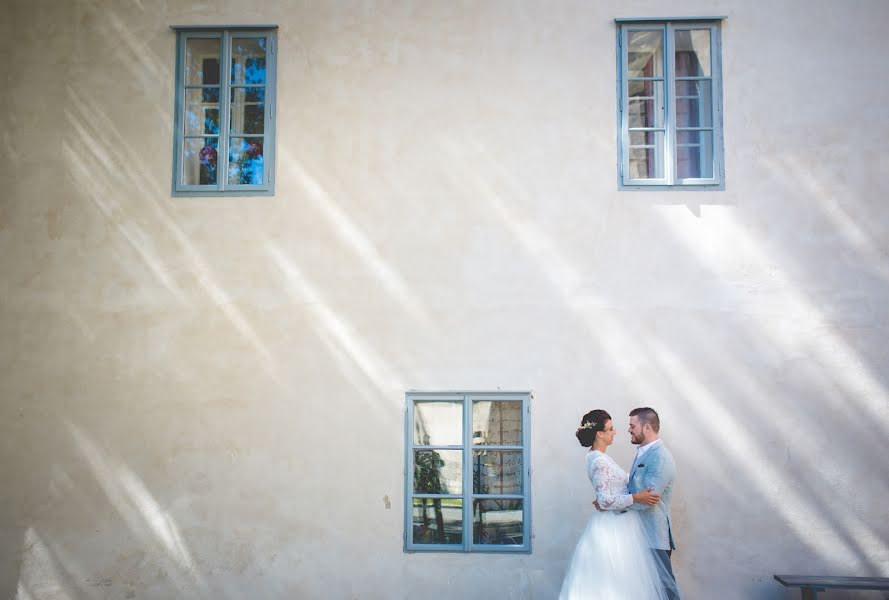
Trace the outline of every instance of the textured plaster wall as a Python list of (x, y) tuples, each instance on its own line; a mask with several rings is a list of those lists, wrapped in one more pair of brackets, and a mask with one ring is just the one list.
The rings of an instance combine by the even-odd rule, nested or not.
[[(889, 460), (889, 244), (887, 2), (733, 1), (235, 2), (14, 0), (5, 3), (0, 28), (0, 293), (0, 597), (24, 599), (111, 598), (553, 598), (590, 507), (591, 493), (573, 431), (582, 413), (596, 406), (610, 410), (623, 433), (629, 408), (650, 404), (662, 412), (663, 436), (678, 460), (675, 567), (688, 598), (789, 598), (770, 578), (775, 571), (889, 576)], [(533, 554), (520, 556), (408, 555), (402, 552), (404, 390), (489, 389), (533, 389)], [(614, 16), (727, 15), (723, 35), (726, 190), (722, 192), (633, 193), (616, 191)], [(169, 24), (274, 23), (280, 25), (277, 192), (274, 198), (172, 199), (170, 193), (175, 40)], [(611, 452), (627, 466), (633, 450), (621, 433)]]

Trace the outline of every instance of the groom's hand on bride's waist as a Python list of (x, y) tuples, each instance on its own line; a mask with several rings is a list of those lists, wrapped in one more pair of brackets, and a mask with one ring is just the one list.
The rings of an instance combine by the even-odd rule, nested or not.
[(660, 501), (660, 494), (654, 492), (654, 488), (650, 487), (639, 492), (632, 494), (633, 502), (639, 504), (643, 504), (649, 506), (654, 506)]
[[(644, 504), (648, 506), (654, 506), (660, 501), (660, 494), (654, 492), (654, 488), (648, 488), (632, 495), (633, 503)], [(596, 510), (600, 512), (608, 512), (599, 505), (598, 500), (594, 500), (593, 504)], [(625, 510), (619, 512), (626, 512)]]

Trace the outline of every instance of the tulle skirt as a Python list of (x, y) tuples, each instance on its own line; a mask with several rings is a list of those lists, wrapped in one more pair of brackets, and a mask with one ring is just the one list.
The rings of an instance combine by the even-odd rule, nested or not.
[(558, 600), (666, 600), (667, 596), (659, 572), (662, 568), (649, 548), (637, 513), (631, 510), (624, 513), (609, 512), (595, 512), (590, 518), (575, 549)]

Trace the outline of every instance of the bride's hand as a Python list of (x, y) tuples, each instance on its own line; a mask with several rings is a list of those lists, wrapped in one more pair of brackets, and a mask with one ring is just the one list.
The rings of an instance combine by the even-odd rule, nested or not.
[(652, 487), (646, 489), (632, 495), (634, 503), (652, 506), (656, 505), (660, 499), (660, 495), (654, 492)]

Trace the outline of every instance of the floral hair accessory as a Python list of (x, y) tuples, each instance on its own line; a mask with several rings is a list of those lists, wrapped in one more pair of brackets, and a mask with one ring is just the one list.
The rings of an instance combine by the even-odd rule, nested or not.
[(597, 426), (597, 422), (587, 422), (580, 426), (577, 430), (578, 432), (585, 429), (592, 429)]

